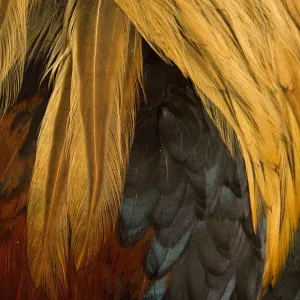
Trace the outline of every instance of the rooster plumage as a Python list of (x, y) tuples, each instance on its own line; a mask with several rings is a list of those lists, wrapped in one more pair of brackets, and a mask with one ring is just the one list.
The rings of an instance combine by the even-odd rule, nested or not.
[[(297, 251), (288, 258), (298, 226), (300, 207), (298, 199), (300, 183), (300, 108), (298, 102), (300, 95), (300, 6), (296, 0), (225, 0), (140, 0), (49, 0), (2, 0), (0, 4), (0, 133), (3, 146), (0, 151), (1, 227), (1, 261), (0, 294), (5, 299), (44, 299), (111, 299), (256, 299), (260, 297), (277, 297), (280, 292), (292, 297), (287, 287), (298, 276)], [(269, 285), (274, 286), (287, 261), (288, 266), (274, 290), (269, 290)]]

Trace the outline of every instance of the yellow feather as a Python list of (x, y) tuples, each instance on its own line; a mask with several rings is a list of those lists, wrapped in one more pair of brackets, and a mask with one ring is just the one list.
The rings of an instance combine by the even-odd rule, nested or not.
[(297, 227), (300, 210), (298, 199), (300, 186), (300, 111), (299, 107), (300, 87), (300, 8), (298, 0), (128, 0), (70, 0), (66, 2), (30, 0), (1, 0), (0, 8), (0, 116), (14, 102), (20, 88), (26, 59), (33, 60), (37, 54), (47, 54), (46, 72), (50, 72), (55, 84), (40, 134), (28, 210), (28, 253), (32, 275), (36, 284), (44, 284), (50, 295), (58, 298), (56, 282), (65, 282), (65, 271), (68, 254), (67, 237), (71, 231), (71, 247), (77, 267), (94, 256), (115, 225), (133, 131), (137, 84), (141, 79), (141, 38), (129, 20), (163, 58), (176, 64), (185, 76), (190, 77), (224, 140), (234, 155), (234, 146), (238, 144), (243, 154), (248, 178), (253, 225), (255, 229), (265, 214), (267, 221), (267, 254), (263, 284), (274, 283), (285, 261)]
[(37, 285), (42, 284), (46, 287), (48, 294), (57, 299), (59, 286), (66, 286), (65, 273), (68, 254), (67, 239), (70, 234), (71, 251), (78, 269), (83, 262), (89, 261), (98, 251), (114, 228), (118, 216), (121, 193), (123, 188), (130, 147), (133, 136), (137, 85), (141, 80), (142, 59), (141, 38), (127, 17), (113, 1), (107, 0), (89, 2), (79, 0), (69, 2), (65, 10), (63, 29), (56, 38), (50, 54), (46, 72), (50, 72), (52, 78), (56, 78), (54, 82), (54, 90), (43, 123), (38, 142), (38, 148), (29, 201), (28, 222), (28, 251), (31, 273)]
[(25, 56), (27, 48), (27, 24), (29, 4), (29, 0), (4, 0), (0, 2), (0, 115), (9, 108), (10, 105), (14, 102), (21, 87), (23, 71), (24, 71), (25, 60)]
[(265, 286), (270, 282), (274, 283), (285, 261), (297, 227), (300, 205), (297, 200), (300, 187), (299, 181), (300, 169), (299, 159), (300, 151), (298, 122), (300, 118), (298, 107), (299, 98), (300, 46), (300, 35), (296, 24), (299, 16), (294, 9), (299, 7), (296, 1), (260, 0), (179, 0), (172, 1), (157, 0), (115, 0), (129, 17), (147, 41), (167, 60), (173, 61), (185, 75), (191, 78), (208, 111), (214, 120), (229, 148), (235, 143), (232, 139), (237, 139), (245, 160), (249, 186), (253, 225), (255, 229), (264, 214), (267, 218), (267, 229), (268, 233), (267, 252), (264, 281)]
[[(72, 106), (68, 130), (70, 155), (70, 170), (68, 180), (68, 208), (72, 230), (71, 249), (74, 255), (77, 269), (85, 258), (89, 259), (95, 255), (100, 246), (106, 239), (118, 215), (120, 196), (122, 190), (129, 149), (127, 145), (133, 129), (133, 119), (135, 104), (135, 83), (141, 68), (141, 48), (139, 35), (132, 34), (133, 28), (129, 20), (123, 12), (110, 0), (98, 1), (91, 3), (79, 0), (75, 12), (75, 20), (72, 50), (74, 61), (73, 71), (74, 77), (72, 84)], [(138, 70), (129, 58), (134, 55), (138, 62)]]
[(30, 62), (37, 59), (43, 54), (45, 58), (51, 52), (53, 57), (58, 54), (59, 49), (52, 49), (53, 45), (57, 45), (56, 38), (60, 36), (59, 33), (62, 23), (65, 3), (57, 4), (57, 0), (42, 1), (36, 0), (2, 0), (0, 3), (0, 117), (16, 100), (22, 83), (24, 70), (26, 66), (25, 61)]
[(70, 107), (70, 93), (72, 70), (72, 62), (70, 54), (63, 64), (55, 84), (55, 88), (51, 97), (42, 125), (38, 141), (37, 155), (34, 170), (29, 198), (28, 211), (28, 259), (29, 265), (34, 282), (38, 286), (41, 284), (52, 298), (57, 298), (56, 288), (56, 284), (66, 279), (66, 263), (69, 249), (68, 238), (69, 232), (67, 214), (66, 187), (68, 171), (68, 163), (66, 158), (65, 145), (67, 123)]
[(299, 29), (300, 27), (300, 4), (298, 0), (283, 0), (283, 2), (285, 5), (291, 17), (295, 23), (298, 27)]
[(58, 291), (66, 290), (66, 267), (69, 251), (69, 240), (70, 231), (68, 223), (67, 204), (67, 180), (69, 163), (67, 154), (67, 125), (69, 120), (71, 91), (71, 82), (73, 77), (72, 70), (73, 61), (69, 44), (74, 19), (72, 14), (75, 2), (69, 1), (62, 19), (61, 30), (55, 38), (56, 42), (51, 46), (52, 50), (49, 54), (49, 59), (47, 73), (52, 72), (52, 78), (56, 77), (52, 94), (44, 117), (39, 135), (34, 171), (31, 183), (28, 206), (28, 246), (27, 250), (29, 265), (32, 277), (37, 286), (42, 285), (50, 297), (54, 299), (60, 298)]
[[(26, 58), (28, 62), (39, 59), (44, 59), (50, 56), (54, 57), (60, 50), (58, 41), (61, 37), (61, 34), (63, 30), (63, 21), (66, 10), (66, 8), (71, 9), (70, 4), (75, 1), (67, 1), (49, 0), (47, 1), (31, 0), (32, 6), (28, 20), (27, 28), (28, 33), (27, 40), (28, 46)], [(48, 64), (49, 66), (54, 61), (50, 57)]]

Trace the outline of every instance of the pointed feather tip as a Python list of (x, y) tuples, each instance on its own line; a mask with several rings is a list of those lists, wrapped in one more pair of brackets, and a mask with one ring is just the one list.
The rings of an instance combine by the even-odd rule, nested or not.
[[(87, 78), (94, 78), (85, 85), (74, 85), (73, 89), (78, 95), (77, 99), (78, 105), (71, 114), (73, 127), (69, 126), (70, 132), (77, 130), (79, 140), (69, 146), (70, 151), (75, 153), (76, 161), (80, 162), (85, 161), (82, 167), (82, 172), (78, 172), (79, 167), (74, 164), (69, 172), (70, 200), (69, 207), (72, 230), (72, 240), (71, 245), (76, 270), (89, 262), (97, 253), (114, 226), (119, 208), (120, 196), (124, 179), (124, 171), (128, 158), (129, 143), (132, 137), (135, 106), (136, 82), (139, 77), (141, 66), (141, 59), (139, 42), (140, 38), (128, 19), (113, 2), (106, 1), (96, 1), (88, 10), (83, 1), (75, 13), (77, 17), (74, 29), (75, 34), (79, 37), (89, 35), (89, 43), (82, 47), (80, 41), (76, 42), (72, 51), (74, 58), (74, 65), (78, 66), (78, 77), (85, 82)], [(76, 128), (78, 125), (76, 115), (82, 118), (83, 128)], [(94, 84), (100, 82), (106, 83), (107, 88)], [(92, 62), (92, 66), (82, 63), (86, 60)], [(91, 105), (85, 105), (86, 99), (90, 99)], [(104, 48), (101, 46), (103, 41), (108, 46)], [(78, 182), (83, 182), (83, 187), (78, 186)], [(116, 29), (111, 33), (111, 27)], [(79, 148), (84, 150), (74, 151)], [(105, 168), (99, 168), (102, 164)]]
[[(77, 272), (81, 267), (82, 267), (85, 255), (86, 254), (82, 251), (80, 255), (74, 258), (75, 268)], [(88, 261), (86, 261), (86, 266), (88, 263)]]

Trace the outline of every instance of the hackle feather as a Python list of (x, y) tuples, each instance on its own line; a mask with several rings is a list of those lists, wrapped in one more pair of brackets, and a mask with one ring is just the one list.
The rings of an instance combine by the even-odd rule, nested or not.
[(46, 287), (50, 295), (54, 289), (55, 281), (62, 281), (66, 280), (66, 264), (68, 256), (68, 237), (69, 231), (68, 227), (66, 193), (67, 171), (68, 165), (66, 160), (65, 145), (65, 140), (70, 101), (71, 71), (72, 65), (70, 56), (68, 57), (57, 79), (56, 86), (47, 108), (38, 140), (37, 156), (34, 169), (34, 173), (31, 184), (30, 201), (28, 205), (28, 260), (32, 275), (37, 286), (41, 284)]
[(300, 167), (299, 121), (298, 94), (300, 63), (300, 38), (297, 22), (299, 15), (294, 8), (299, 6), (296, 1), (226, 0), (176, 0), (171, 2), (162, 0), (116, 0), (119, 5), (130, 18), (147, 41), (162, 57), (176, 64), (185, 76), (190, 77), (226, 143), (231, 149), (237, 139), (244, 158), (247, 171), (254, 229), (264, 214), (267, 218), (267, 256), (263, 284), (274, 283), (285, 261), (297, 227), (300, 207), (298, 199), (300, 187), (299, 183)]
[(0, 4), (0, 117), (16, 100), (21, 87), (24, 71), (27, 65), (26, 62), (35, 60), (43, 54), (46, 58), (48, 53), (52, 53), (51, 49), (61, 27), (65, 2), (54, 0), (45, 1), (31, 0), (3, 0)]
[(141, 38), (123, 12), (111, 0), (87, 2), (82, 0), (68, 2), (65, 12), (63, 31), (56, 38), (50, 54), (46, 72), (51, 74), (50, 78), (55, 78), (53, 93), (45, 115), (39, 137), (37, 155), (31, 187), (28, 216), (28, 255), (32, 275), (37, 285), (43, 284), (52, 297), (58, 297), (57, 290), (66, 283), (66, 264), (68, 256), (70, 236), (71, 255), (77, 268), (95, 258), (99, 250), (113, 231), (118, 214), (121, 193), (123, 186), (130, 146), (133, 134), (137, 84), (141, 79), (142, 56), (141, 51)]
[(233, 151), (234, 145), (238, 143), (243, 154), (247, 172), (254, 229), (263, 216), (267, 217), (268, 240), (264, 284), (275, 281), (285, 261), (297, 227), (300, 208), (298, 200), (300, 185), (300, 112), (299, 108), (300, 86), (300, 6), (296, 0), (128, 0), (72, 0), (68, 1), (4, 0), (0, 4), (0, 117), (15, 100), (21, 85), (26, 60), (34, 60), (35, 56), (44, 55), (47, 61), (46, 70), (54, 81), (54, 89), (39, 136), (37, 156), (31, 188), (28, 217), (28, 254), (34, 282), (45, 286), (49, 294), (56, 296), (55, 278), (64, 283), (70, 236), (72, 253), (77, 268), (95, 255), (113, 229), (118, 212), (119, 204), (133, 131), (137, 84), (141, 79), (141, 38), (131, 21), (152, 47), (166, 60), (175, 63), (186, 77), (190, 78), (229, 148)]
[(133, 122), (123, 122), (131, 119), (134, 114), (135, 106), (135, 86), (139, 72), (130, 58), (133, 54), (138, 61), (139, 69), (141, 65), (140, 44), (140, 38), (135, 32), (129, 20), (123, 12), (111, 0), (89, 2), (83, 1), (78, 1), (75, 11), (74, 33), (71, 46), (74, 62), (73, 73), (75, 74), (72, 83), (72, 104), (68, 132), (70, 163), (70, 169), (68, 179), (68, 208), (72, 232), (71, 249), (74, 255), (77, 269), (84, 259), (88, 260), (96, 254), (99, 247), (107, 238), (118, 215), (120, 196), (122, 190), (127, 162), (129, 137), (132, 136)]
[(14, 102), (21, 87), (23, 71), (24, 71), (27, 37), (27, 24), (29, 5), (29, 0), (6, 0), (0, 2), (0, 100), (0, 116)]

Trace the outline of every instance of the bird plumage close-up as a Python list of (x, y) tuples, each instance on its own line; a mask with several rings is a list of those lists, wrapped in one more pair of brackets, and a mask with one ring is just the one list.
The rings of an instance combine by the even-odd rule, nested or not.
[(1, 0), (0, 5), (0, 299), (121, 299), (154, 299), (274, 300), (300, 299), (300, 119), (300, 1), (293, 0)]

